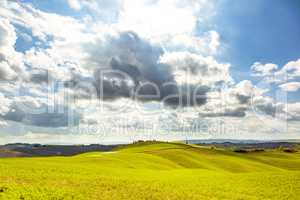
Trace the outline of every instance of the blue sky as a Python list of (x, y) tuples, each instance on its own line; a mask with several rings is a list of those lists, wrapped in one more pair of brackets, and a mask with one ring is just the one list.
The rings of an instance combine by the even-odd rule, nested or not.
[(281, 65), (283, 65), (289, 61), (299, 58), (300, 46), (300, 28), (299, 24), (300, 18), (300, 2), (297, 0), (289, 0), (285, 1), (279, 0), (260, 0), (246, 1), (232, 0), (230, 1), (226, 0), (221, 2), (220, 9), (213, 22), (214, 22), (218, 31), (220, 31), (223, 40), (229, 44), (226, 53), (227, 54), (226, 58), (230, 60), (236, 67), (242, 71), (247, 71), (254, 61), (259, 61), (265, 63), (272, 62)]
[[(0, 81), (4, 84), (0, 86), (1, 113), (0, 118), (0, 142), (17, 141), (63, 143), (67, 141), (73, 143), (93, 141), (98, 133), (105, 132), (104, 142), (132, 140), (132, 133), (137, 139), (148, 137), (167, 140), (185, 138), (186, 130), (193, 130), (195, 138), (231, 138), (252, 139), (299, 138), (300, 102), (300, 2), (296, 0), (229, 0), (205, 0), (201, 1), (187, 0), (183, 1), (175, 0), (53, 0), (46, 1), (34, 0), (22, 0), (18, 2), (3, 0), (0, 9)], [(103, 70), (113, 70), (115, 74), (100, 76)], [(18, 104), (24, 105), (31, 108), (22, 110)], [(194, 130), (200, 126), (205, 126), (204, 130)], [(148, 131), (163, 134), (153, 136)], [(222, 129), (224, 124), (229, 130)]]
[(74, 12), (74, 10), (68, 6), (68, 2), (67, 1), (57, 0), (44, 1), (36, 0), (21, 0), (21, 2), (25, 3), (29, 3), (33, 5), (41, 10), (48, 12), (53, 12), (58, 14), (65, 15), (80, 16), (81, 12)]
[[(281, 67), (291, 60), (297, 60), (300, 55), (300, 1), (296, 0), (290, 0), (286, 1), (278, 0), (262, 0), (244, 1), (234, 0), (230, 1), (226, 0), (221, 0), (219, 7), (219, 11), (212, 20), (212, 24), (216, 27), (222, 38), (226, 44), (226, 49), (220, 58), (230, 62), (234, 66), (232, 72), (235, 76), (236, 80), (241, 80), (245, 78), (251, 78), (248, 73), (252, 64), (257, 61), (263, 63), (273, 63), (277, 64)], [(289, 93), (289, 101), (298, 101), (300, 98), (300, 93)]]

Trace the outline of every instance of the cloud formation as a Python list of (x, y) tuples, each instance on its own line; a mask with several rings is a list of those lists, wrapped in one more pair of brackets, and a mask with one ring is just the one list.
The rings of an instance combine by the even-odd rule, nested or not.
[[(74, 13), (85, 13), (82, 19), (43, 11), (31, 4), (12, 1), (1, 1), (0, 14), (0, 109), (1, 113), (0, 122), (1, 126), (11, 127), (17, 124), (23, 125), (29, 130), (35, 132), (42, 130), (49, 134), (66, 128), (71, 129), (78, 126), (102, 125), (111, 127), (134, 128), (140, 131), (151, 129), (153, 125), (157, 125), (159, 131), (183, 132), (187, 129), (197, 130), (196, 126), (210, 125), (217, 121), (242, 127), (243, 120), (250, 120), (243, 124), (251, 130), (265, 130), (265, 127), (258, 129), (258, 120), (253, 118), (278, 119), (285, 115), (290, 122), (299, 120), (298, 104), (279, 102), (267, 93), (268, 89), (254, 83), (250, 80), (242, 80), (236, 84), (232, 72), (235, 66), (220, 61), (219, 55), (225, 50), (221, 34), (203, 24), (212, 13), (214, 1), (172, 0), (139, 1), (125, 0), (104, 1), (76, 0), (67, 0)], [(254, 63), (251, 68), (253, 76), (272, 82), (275, 86), (287, 91), (298, 91), (299, 60), (290, 62), (281, 68), (275, 64)], [(23, 51), (16, 51), (19, 37), (26, 38), (33, 45)], [(205, 27), (210, 30), (198, 31), (199, 27)], [(275, 123), (270, 119), (270, 126)], [(127, 123), (120, 123), (123, 119)], [(110, 134), (116, 132), (111, 130)]]
[(284, 91), (291, 92), (295, 92), (299, 90), (300, 88), (300, 82), (290, 82), (283, 84), (279, 85), (280, 88)]
[(47, 99), (42, 99), (36, 98), (29, 96), (21, 96), (19, 97), (14, 97), (13, 99), (7, 100), (8, 102), (5, 109), (2, 106), (2, 110), (7, 111), (2, 114), (2, 119), (18, 122), (28, 125), (38, 126), (45, 127), (62, 127), (73, 126), (79, 123), (81, 117), (80, 114), (70, 108), (66, 107), (62, 105), (56, 105), (53, 108), (52, 105), (47, 104)]
[(251, 67), (252, 72), (253, 70), (253, 75), (256, 76), (270, 76), (274, 74), (274, 73), (278, 68), (279, 67), (275, 64), (270, 63), (264, 64), (258, 62), (254, 63)]
[(24, 67), (22, 61), (22, 55), (14, 50), (14, 46), (16, 42), (16, 38), (17, 39), (14, 26), (8, 21), (10, 20), (0, 18), (0, 71), (0, 80), (11, 80), (15, 79), (24, 72)]
[[(191, 106), (204, 104), (206, 101), (205, 93), (210, 89), (210, 83), (199, 83), (179, 82), (175, 77), (176, 64), (160, 58), (165, 54), (163, 50), (160, 46), (151, 43), (141, 38), (135, 32), (121, 32), (114, 36), (107, 36), (104, 41), (100, 40), (93, 44), (88, 46), (87, 52), (89, 52), (87, 59), (85, 60), (85, 64), (94, 70), (94, 83), (99, 97), (105, 99), (112, 99), (124, 97), (129, 98), (133, 98), (144, 101), (161, 101), (168, 105), (177, 106)], [(203, 61), (194, 61), (201, 62), (192, 67), (197, 71), (204, 70), (201, 65), (211, 69), (206, 73), (198, 74), (199, 78), (203, 77), (208, 77), (217, 72), (217, 68), (227, 70), (229, 66), (223, 66), (208, 58), (205, 60), (203, 57)]]

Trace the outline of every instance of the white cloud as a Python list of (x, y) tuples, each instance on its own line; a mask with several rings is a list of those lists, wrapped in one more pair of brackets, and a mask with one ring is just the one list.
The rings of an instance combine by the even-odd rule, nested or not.
[(14, 27), (10, 24), (9, 20), (1, 18), (0, 19), (0, 50), (1, 54), (9, 52), (14, 51), (13, 47), (15, 43), (17, 38), (16, 35)]
[(68, 0), (68, 2), (71, 8), (75, 9), (76, 10), (80, 10), (81, 8), (81, 6), (80, 1), (76, 0)]
[(207, 104), (198, 109), (199, 111), (199, 115), (203, 117), (237, 117), (241, 118), (246, 117), (248, 113), (252, 112), (256, 112), (258, 116), (263, 115), (275, 116), (276, 112), (277, 106), (270, 97), (263, 96), (266, 90), (257, 87), (253, 85), (251, 81), (247, 80), (244, 80), (235, 85), (225, 87), (220, 90), (215, 91), (208, 93), (208, 100)]
[(287, 118), (292, 121), (300, 121), (300, 103), (298, 102), (296, 103), (288, 104), (286, 107)]
[(171, 0), (148, 2), (144, 0), (128, 0), (123, 2), (123, 9), (120, 15), (119, 22), (121, 29), (126, 30), (135, 30), (139, 34), (152, 37), (159, 36), (166, 34), (190, 33), (194, 30), (196, 23), (197, 18), (196, 18), (191, 10), (184, 7), (178, 7)]
[(186, 34), (167, 35), (167, 36), (160, 38), (160, 40), (155, 42), (160, 42), (165, 49), (169, 52), (180, 51), (187, 51), (187, 50), (193, 53), (198, 53), (202, 55), (213, 55), (219, 52), (221, 44), (220, 37), (219, 33), (215, 31), (208, 31), (210, 32), (206, 32), (204, 35), (198, 36), (194, 36)]
[(300, 82), (291, 82), (287, 83), (279, 85), (280, 88), (284, 91), (291, 92), (295, 92), (299, 90), (300, 88)]
[(6, 114), (9, 110), (10, 109), (11, 101), (2, 94), (0, 92), (0, 103), (1, 101), (0, 110), (0, 115), (2, 115), (2, 116)]
[(7, 122), (0, 119), (0, 128), (3, 128), (9, 125), (8, 124)]
[(210, 15), (210, 12), (207, 12), (211, 5), (211, 1), (204, 0), (198, 1), (188, 0), (184, 1), (172, 0), (158, 0), (154, 1), (144, 0), (123, 0), (122, 5), (119, 16), (118, 25), (122, 30), (134, 30), (139, 34), (145, 37), (152, 38), (158, 37), (159, 38), (164, 35), (189, 34), (193, 33), (197, 23), (206, 16)]
[(259, 62), (254, 63), (251, 67), (252, 72), (253, 70), (253, 75), (256, 76), (270, 76), (274, 74), (274, 73), (278, 68), (279, 67), (275, 64), (271, 63), (263, 64)]
[(44, 12), (37, 9), (33, 7), (29, 4), (13, 2), (9, 2), (6, 7), (0, 8), (0, 16), (8, 20), (12, 23), (22, 26), (31, 30), (33, 36), (37, 37), (44, 42), (48, 41), (49, 37), (54, 37), (54, 39), (63, 40), (68, 37), (71, 40), (78, 40), (78, 32), (81, 32), (85, 30), (85, 26), (75, 19), (71, 17), (67, 16), (62, 16), (57, 14)]
[[(253, 76), (257, 76), (262, 78), (261, 82), (259, 83), (263, 84), (267, 83), (268, 84), (275, 84), (284, 91), (290, 92), (297, 91), (299, 87), (298, 84), (298, 78), (300, 78), (300, 59), (295, 61), (291, 61), (286, 64), (280, 69), (279, 69), (278, 65), (270, 63), (266, 64), (262, 64), (258, 62), (254, 63), (251, 67), (252, 73)], [(292, 81), (293, 82), (288, 82), (288, 81)]]
[(1, 62), (0, 63), (0, 80), (12, 80), (16, 78), (17, 77), (17, 73), (11, 68), (7, 62), (3, 61)]
[(103, 23), (108, 23), (108, 24), (117, 22), (119, 17), (120, 11), (122, 8), (123, 4), (123, 0), (68, 0), (69, 6), (73, 9), (77, 11), (82, 10), (88, 11), (86, 14), (85, 18), (93, 19), (96, 21), (100, 21)]
[(21, 76), (24, 71), (23, 61), (22, 54), (15, 51), (14, 47), (17, 38), (14, 26), (11, 24), (9, 20), (0, 18), (0, 66), (0, 80), (11, 80), (17, 78), (18, 73)]
[(240, 95), (253, 97), (256, 96), (260, 96), (267, 90), (258, 88), (257, 87), (253, 85), (251, 81), (247, 80), (243, 80), (236, 85), (235, 86), (233, 90), (235, 93)]
[(10, 96), (14, 95), (15, 94), (17, 90), (19, 85), (13, 82), (1, 81), (0, 88), (0, 93), (7, 94)]
[[(81, 69), (75, 64), (71, 64), (72, 60), (70, 57), (64, 55), (60, 49), (56, 47), (48, 49), (32, 49), (27, 51), (24, 56), (24, 62), (28, 65), (32, 67), (31, 71), (29, 73), (31, 77), (35, 77), (40, 80), (37, 82), (46, 82), (51, 80), (64, 81), (71, 79), (72, 75), (72, 70)], [(56, 55), (61, 52), (61, 57)], [(76, 60), (72, 61), (76, 64)], [(78, 51), (74, 53), (79, 53)]]
[(185, 82), (189, 83), (206, 85), (210, 87), (218, 83), (229, 84), (233, 82), (229, 72), (230, 64), (224, 63), (219, 63), (212, 57), (204, 57), (200, 55), (191, 53), (186, 51), (184, 52), (180, 52), (166, 53), (161, 57), (160, 62), (170, 65), (173, 68), (176, 81), (179, 83), (185, 83)]
[(276, 73), (276, 75), (283, 75), (287, 77), (287, 79), (293, 79), (299, 77), (300, 77), (300, 58), (299, 60), (293, 61), (288, 62), (281, 70)]

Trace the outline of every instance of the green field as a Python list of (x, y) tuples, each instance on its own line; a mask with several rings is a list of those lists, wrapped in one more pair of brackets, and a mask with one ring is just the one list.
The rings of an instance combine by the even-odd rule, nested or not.
[(253, 199), (266, 200), (300, 199), (300, 153), (285, 153), (278, 150), (271, 150), (263, 152), (243, 153), (236, 153), (229, 150), (214, 149), (181, 144), (149, 142), (140, 144), (131, 145), (104, 153), (99, 152), (83, 154), (71, 157), (21, 158), (0, 158), (0, 199), (31, 199), (42, 200), (81, 199), (85, 200), (108, 199), (116, 200), (121, 199), (176, 199), (180, 200), (191, 199), (204, 200), (208, 199), (215, 200), (249, 200)]

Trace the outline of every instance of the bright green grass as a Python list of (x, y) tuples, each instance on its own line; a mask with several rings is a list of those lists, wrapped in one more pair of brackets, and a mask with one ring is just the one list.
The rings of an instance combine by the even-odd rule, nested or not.
[(72, 157), (30, 158), (18, 158), (0, 159), (0, 199), (34, 199), (38, 200), (79, 199), (85, 200), (108, 199), (116, 200), (121, 199), (170, 199), (187, 200), (191, 199), (204, 200), (208, 199), (215, 200), (250, 200), (254, 199), (273, 200), (297, 200), (300, 196), (300, 153), (289, 154), (278, 151), (271, 151), (258, 153), (240, 154), (225, 150), (214, 150), (181, 144), (165, 143), (149, 143), (130, 145), (109, 153), (87, 153)]

